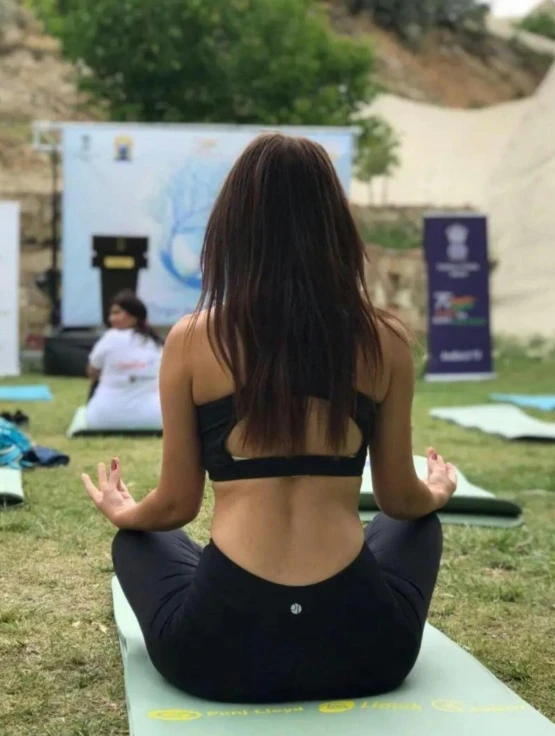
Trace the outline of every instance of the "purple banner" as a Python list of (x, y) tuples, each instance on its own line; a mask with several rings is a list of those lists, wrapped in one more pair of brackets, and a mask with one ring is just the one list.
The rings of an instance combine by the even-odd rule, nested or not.
[(426, 380), (479, 380), (493, 377), (490, 314), (487, 220), (485, 216), (463, 214), (459, 216), (447, 215), (430, 215), (425, 217), (424, 228), (424, 246), (428, 275), (428, 361), (426, 371)]

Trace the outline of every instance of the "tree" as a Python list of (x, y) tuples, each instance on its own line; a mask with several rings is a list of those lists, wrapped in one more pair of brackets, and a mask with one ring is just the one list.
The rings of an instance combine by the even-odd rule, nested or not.
[(72, 0), (26, 0), (25, 3), (44, 23), (48, 32), (56, 36), (61, 36), (67, 13), (69, 12)]
[[(84, 87), (109, 102), (113, 119), (143, 121), (278, 124), (347, 125), (361, 105), (370, 102), (377, 93), (371, 79), (373, 60), (368, 43), (338, 36), (332, 31), (319, 3), (312, 0), (156, 0), (66, 0), (67, 15), (57, 27), (67, 57), (83, 63), (88, 72), (81, 81)], [(56, 0), (33, 0), (40, 4), (56, 5)]]
[(399, 164), (399, 141), (394, 132), (388, 123), (376, 117), (359, 121), (361, 130), (358, 149), (355, 164), (355, 174), (359, 180), (368, 183), (369, 202), (373, 200), (372, 185), (375, 178), (381, 176), (390, 176), (393, 171)]

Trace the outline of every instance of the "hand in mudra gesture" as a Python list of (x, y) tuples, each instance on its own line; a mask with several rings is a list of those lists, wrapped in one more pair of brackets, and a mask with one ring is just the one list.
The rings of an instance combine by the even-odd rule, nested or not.
[(428, 467), (428, 476), (426, 480), (426, 484), (438, 499), (442, 506), (449, 500), (456, 490), (458, 481), (456, 468), (450, 463), (445, 461), (441, 455), (438, 455), (434, 448), (429, 448), (427, 453)]
[(108, 473), (104, 463), (98, 463), (98, 480), (96, 486), (88, 474), (82, 474), (82, 479), (88, 494), (101, 513), (116, 526), (119, 526), (125, 513), (137, 505), (121, 477), (121, 464), (117, 458), (112, 458), (110, 471)]

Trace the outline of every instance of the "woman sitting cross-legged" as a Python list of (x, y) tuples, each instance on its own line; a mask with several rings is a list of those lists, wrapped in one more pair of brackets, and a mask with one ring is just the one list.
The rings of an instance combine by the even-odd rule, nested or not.
[(87, 374), (91, 381), (91, 389), (87, 406), (87, 426), (91, 429), (105, 430), (162, 429), (162, 421), (159, 391), (159, 376), (162, 351), (162, 340), (148, 324), (146, 306), (130, 291), (122, 291), (112, 299), (109, 317), (111, 327), (94, 346), (89, 358)]
[[(97, 486), (84, 474), (86, 488), (100, 511), (119, 529), (112, 546), (115, 572), (141, 627), (153, 665), (173, 685), (194, 695), (221, 701), (246, 703), (353, 698), (391, 691), (404, 681), (417, 660), (442, 553), (442, 531), (436, 515), (456, 489), (455, 470), (431, 449), (428, 455), (428, 477), (421, 481), (415, 474), (411, 442), (411, 409), (414, 379), (413, 355), (401, 325), (373, 308), (364, 283), (364, 248), (333, 166), (323, 147), (304, 139), (272, 134), (255, 139), (236, 162), (212, 210), (202, 251), (203, 292), (198, 311), (174, 326), (164, 348), (160, 384), (164, 432), (161, 476), (157, 489), (136, 504), (123, 482), (121, 463), (115, 456), (109, 473), (101, 463)], [(198, 516), (208, 472), (215, 496), (210, 543), (203, 549), (181, 529)], [(358, 511), (362, 473), (370, 450), (374, 489), (382, 513), (364, 529)]]

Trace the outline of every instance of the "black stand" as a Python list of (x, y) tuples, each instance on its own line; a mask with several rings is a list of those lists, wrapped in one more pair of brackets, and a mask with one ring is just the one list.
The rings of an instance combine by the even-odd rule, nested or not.
[(93, 253), (92, 266), (101, 269), (101, 284), (103, 320), (107, 323), (112, 298), (120, 291), (126, 289), (136, 292), (139, 270), (147, 267), (148, 237), (93, 236)]
[[(60, 310), (60, 271), (58, 266), (60, 218), (60, 212), (58, 186), (58, 177), (60, 157), (58, 151), (54, 149), (50, 154), (52, 182), (51, 199), (51, 238), (42, 241), (42, 245), (49, 245), (51, 249), (51, 265), (47, 270), (38, 274), (35, 280), (36, 286), (47, 295), (50, 302), (50, 316), (49, 320), (51, 327), (55, 329), (59, 327), (61, 319)], [(33, 240), (27, 242), (37, 242)]]
[(52, 189), (52, 196), (51, 245), (52, 249), (51, 256), (51, 267), (48, 276), (49, 293), (51, 301), (51, 308), (50, 323), (54, 329), (60, 325), (60, 296), (59, 292), (60, 280), (60, 273), (58, 265), (60, 209), (59, 204), (58, 181), (60, 157), (58, 151), (54, 149), (51, 153)]

